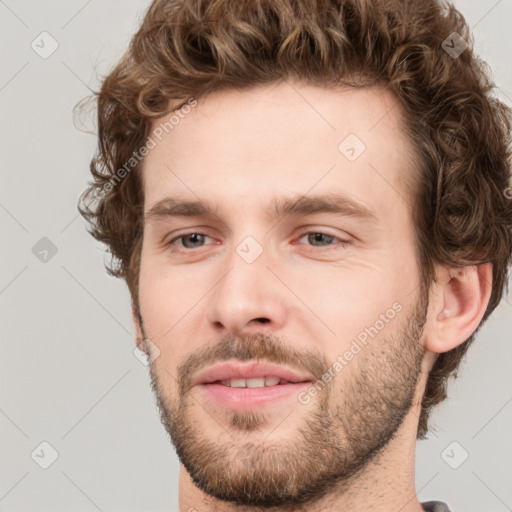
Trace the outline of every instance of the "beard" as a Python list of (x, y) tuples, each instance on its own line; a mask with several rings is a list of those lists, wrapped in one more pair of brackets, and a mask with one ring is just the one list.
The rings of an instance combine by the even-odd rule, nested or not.
[(275, 442), (269, 436), (281, 423), (264, 411), (224, 411), (219, 417), (225, 427), (226, 437), (211, 434), (207, 422), (194, 421), (193, 410), (201, 405), (192, 395), (192, 380), (198, 371), (216, 362), (231, 360), (243, 361), (258, 360), (304, 369), (319, 379), (329, 368), (326, 358), (314, 351), (297, 351), (270, 334), (258, 334), (240, 338), (226, 336), (217, 345), (204, 348), (188, 356), (178, 368), (177, 383), (179, 391), (177, 398), (170, 395), (162, 385), (153, 362), (150, 367), (151, 383), (163, 424), (170, 437), (180, 461), (197, 487), (206, 494), (234, 505), (264, 508), (280, 507), (284, 510), (293, 510), (345, 492), (358, 476), (392, 439), (412, 407), (424, 352), (421, 342), (429, 298), (422, 293), (412, 312), (401, 326), (384, 339), (375, 338), (356, 355), (353, 361), (329, 382), (310, 402), (307, 410), (299, 404), (301, 417), (297, 427), (289, 431), (284, 439)]

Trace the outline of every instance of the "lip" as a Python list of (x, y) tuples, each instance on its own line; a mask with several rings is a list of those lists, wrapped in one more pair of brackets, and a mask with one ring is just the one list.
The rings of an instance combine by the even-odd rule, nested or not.
[[(270, 376), (274, 376), (292, 383), (303, 383), (307, 382), (312, 383), (314, 380), (311, 375), (303, 374), (289, 368), (272, 364), (259, 362), (250, 362), (246, 363), (220, 363), (208, 368), (196, 376), (193, 382), (194, 386), (216, 383), (218, 381), (234, 379), (246, 379)], [(265, 389), (263, 388), (229, 388), (232, 389)], [(279, 386), (286, 386), (286, 384), (282, 384)]]
[[(236, 411), (250, 411), (259, 410), (297, 394), (302, 390), (312, 385), (313, 377), (289, 368), (272, 364), (252, 361), (247, 363), (220, 363), (205, 370), (196, 377), (194, 384), (207, 399), (225, 409)], [(252, 388), (237, 388), (223, 385), (219, 381), (234, 379), (246, 379), (262, 377), (274, 376), (290, 382), (285, 384)]]
[(234, 388), (217, 383), (201, 384), (197, 386), (201, 393), (210, 403), (214, 403), (224, 409), (241, 412), (261, 410), (271, 405), (279, 404), (286, 399), (297, 395), (302, 391), (312, 385), (310, 381), (306, 382), (283, 384), (272, 386), (256, 388)]

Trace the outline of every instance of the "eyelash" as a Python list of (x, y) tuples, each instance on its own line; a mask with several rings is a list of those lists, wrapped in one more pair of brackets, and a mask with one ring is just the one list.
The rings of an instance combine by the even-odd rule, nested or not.
[[(300, 236), (299, 240), (308, 235), (313, 234), (319, 234), (324, 235), (334, 240), (338, 240), (339, 247), (345, 247), (350, 243), (335, 236), (325, 232), (319, 231), (307, 231)], [(198, 235), (205, 236), (211, 238), (204, 233), (199, 232), (195, 231), (190, 231), (192, 232), (182, 234), (174, 238), (168, 242), (167, 246), (173, 246), (176, 241), (180, 240), (192, 235)], [(315, 247), (321, 249), (327, 250), (335, 244), (330, 244), (327, 246), (318, 246), (310, 245), (310, 247)], [(196, 249), (200, 249), (202, 247), (196, 248), (191, 248), (181, 247), (179, 248), (185, 252), (192, 252)]]

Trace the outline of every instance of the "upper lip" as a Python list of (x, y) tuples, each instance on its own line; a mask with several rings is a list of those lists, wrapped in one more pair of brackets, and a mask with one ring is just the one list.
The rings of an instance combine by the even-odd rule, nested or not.
[(240, 379), (261, 378), (267, 376), (274, 376), (290, 382), (307, 382), (313, 380), (311, 376), (302, 374), (289, 368), (266, 363), (251, 362), (246, 364), (234, 363), (220, 363), (206, 369), (198, 374), (194, 380), (194, 385), (204, 384), (233, 379)]

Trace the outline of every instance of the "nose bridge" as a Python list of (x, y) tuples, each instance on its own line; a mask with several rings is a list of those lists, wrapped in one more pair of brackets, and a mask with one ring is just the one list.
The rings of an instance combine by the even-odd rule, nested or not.
[(282, 292), (273, 274), (267, 267), (269, 263), (270, 250), (263, 239), (263, 235), (258, 235), (261, 241), (252, 235), (247, 235), (238, 244), (234, 245), (232, 251), (225, 256), (225, 265), (226, 271), (215, 287), (210, 305), (209, 320), (217, 325), (221, 324), (227, 330), (235, 334), (245, 332), (256, 319), (261, 327), (261, 320), (266, 319), (266, 324), (270, 324), (269, 328), (280, 326), (283, 322), (285, 313)]
[(219, 284), (218, 291), (220, 296), (218, 300), (234, 300), (240, 307), (247, 306), (265, 293), (266, 283), (270, 273), (267, 268), (268, 260), (268, 249), (264, 245), (264, 241), (260, 242), (252, 235), (248, 235), (232, 248), (230, 254), (226, 256), (226, 266), (229, 272)]

